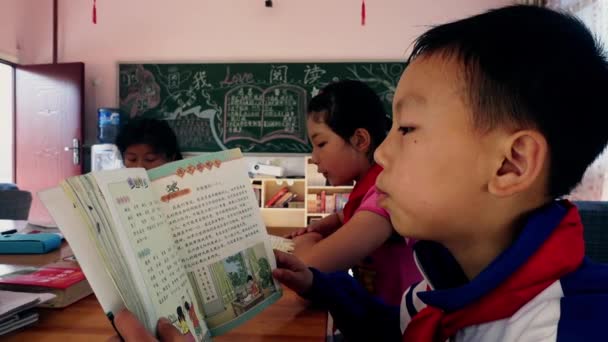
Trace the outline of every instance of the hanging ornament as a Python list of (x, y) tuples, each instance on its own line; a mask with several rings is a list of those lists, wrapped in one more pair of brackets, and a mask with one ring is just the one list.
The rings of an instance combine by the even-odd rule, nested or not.
[(93, 0), (93, 4), (92, 17), (92, 21), (95, 25), (97, 22), (96, 5), (96, 0)]
[(361, 26), (365, 26), (366, 16), (366, 11), (365, 0), (362, 0), (361, 11)]

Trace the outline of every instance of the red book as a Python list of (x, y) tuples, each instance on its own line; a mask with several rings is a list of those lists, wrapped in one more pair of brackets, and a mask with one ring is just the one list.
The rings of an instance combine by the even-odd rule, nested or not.
[(39, 267), (32, 266), (2, 265), (6, 267), (0, 275), (0, 290), (37, 293), (46, 292), (55, 294), (57, 297), (41, 306), (46, 307), (50, 307), (57, 308), (64, 307), (92, 293), (92, 291), (81, 269), (74, 263), (70, 263), (64, 267), (57, 265), (50, 265)]
[(19, 271), (0, 277), (0, 284), (13, 284), (24, 285), (43, 286), (58, 289), (65, 289), (85, 279), (84, 273), (78, 268), (68, 268), (42, 267), (37, 269), (33, 269), (30, 274), (25, 268)]
[(288, 190), (288, 188), (287, 187), (283, 187), (268, 201), (267, 202), (265, 206), (266, 207), (268, 208), (273, 206), (273, 204), (279, 200)]
[(326, 213), (326, 193), (324, 190), (321, 192), (320, 201), (320, 205), (321, 207), (320, 212), (322, 213)]

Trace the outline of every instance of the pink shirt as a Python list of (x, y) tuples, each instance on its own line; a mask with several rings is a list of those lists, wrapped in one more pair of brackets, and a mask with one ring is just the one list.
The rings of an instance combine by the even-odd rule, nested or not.
[[(389, 304), (394, 305), (400, 305), (402, 295), (408, 287), (423, 279), (415, 263), (412, 248), (414, 241), (400, 236), (395, 232), (384, 244), (377, 249), (369, 256), (359, 263), (356, 272), (360, 281), (369, 289), (371, 284), (372, 292)], [(372, 186), (363, 198), (359, 207), (356, 209), (355, 214), (360, 211), (369, 211), (390, 220), (390, 217), (387, 211), (377, 205), (377, 200), (379, 194), (375, 186)]]

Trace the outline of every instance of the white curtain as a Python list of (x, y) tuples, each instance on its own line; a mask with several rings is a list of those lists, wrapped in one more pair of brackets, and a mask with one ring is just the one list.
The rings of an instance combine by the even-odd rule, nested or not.
[(540, 6), (545, 6), (547, 1), (548, 0), (517, 0), (519, 1), (515, 1), (519, 4), (531, 5)]
[(550, 8), (562, 10), (572, 13), (581, 19), (587, 26), (598, 38), (604, 42), (606, 42), (608, 37), (608, 0), (546, 0), (546, 6)]
[[(608, 55), (608, 0), (546, 0), (546, 7), (562, 11), (570, 12), (581, 19), (603, 45)], [(608, 200), (608, 153), (606, 149), (591, 166), (587, 170), (580, 185), (572, 192), (569, 198), (573, 200)]]

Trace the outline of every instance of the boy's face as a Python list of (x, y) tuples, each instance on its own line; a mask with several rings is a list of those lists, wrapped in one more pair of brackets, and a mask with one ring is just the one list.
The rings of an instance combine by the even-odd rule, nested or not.
[(496, 158), (492, 159), (490, 150), (495, 143), (492, 133), (482, 134), (474, 130), (471, 108), (465, 103), (466, 92), (460, 71), (460, 64), (454, 59), (447, 59), (438, 54), (415, 58), (402, 76), (396, 91), (393, 104), (393, 125), (386, 139), (376, 151), (375, 159), (385, 169), (377, 178), (378, 189), (386, 194), (379, 197), (379, 204), (388, 211), (395, 229), (402, 235), (420, 239), (439, 241), (452, 238), (465, 238), (469, 234), (475, 234), (475, 220), (484, 203), (488, 178), (496, 165)]

